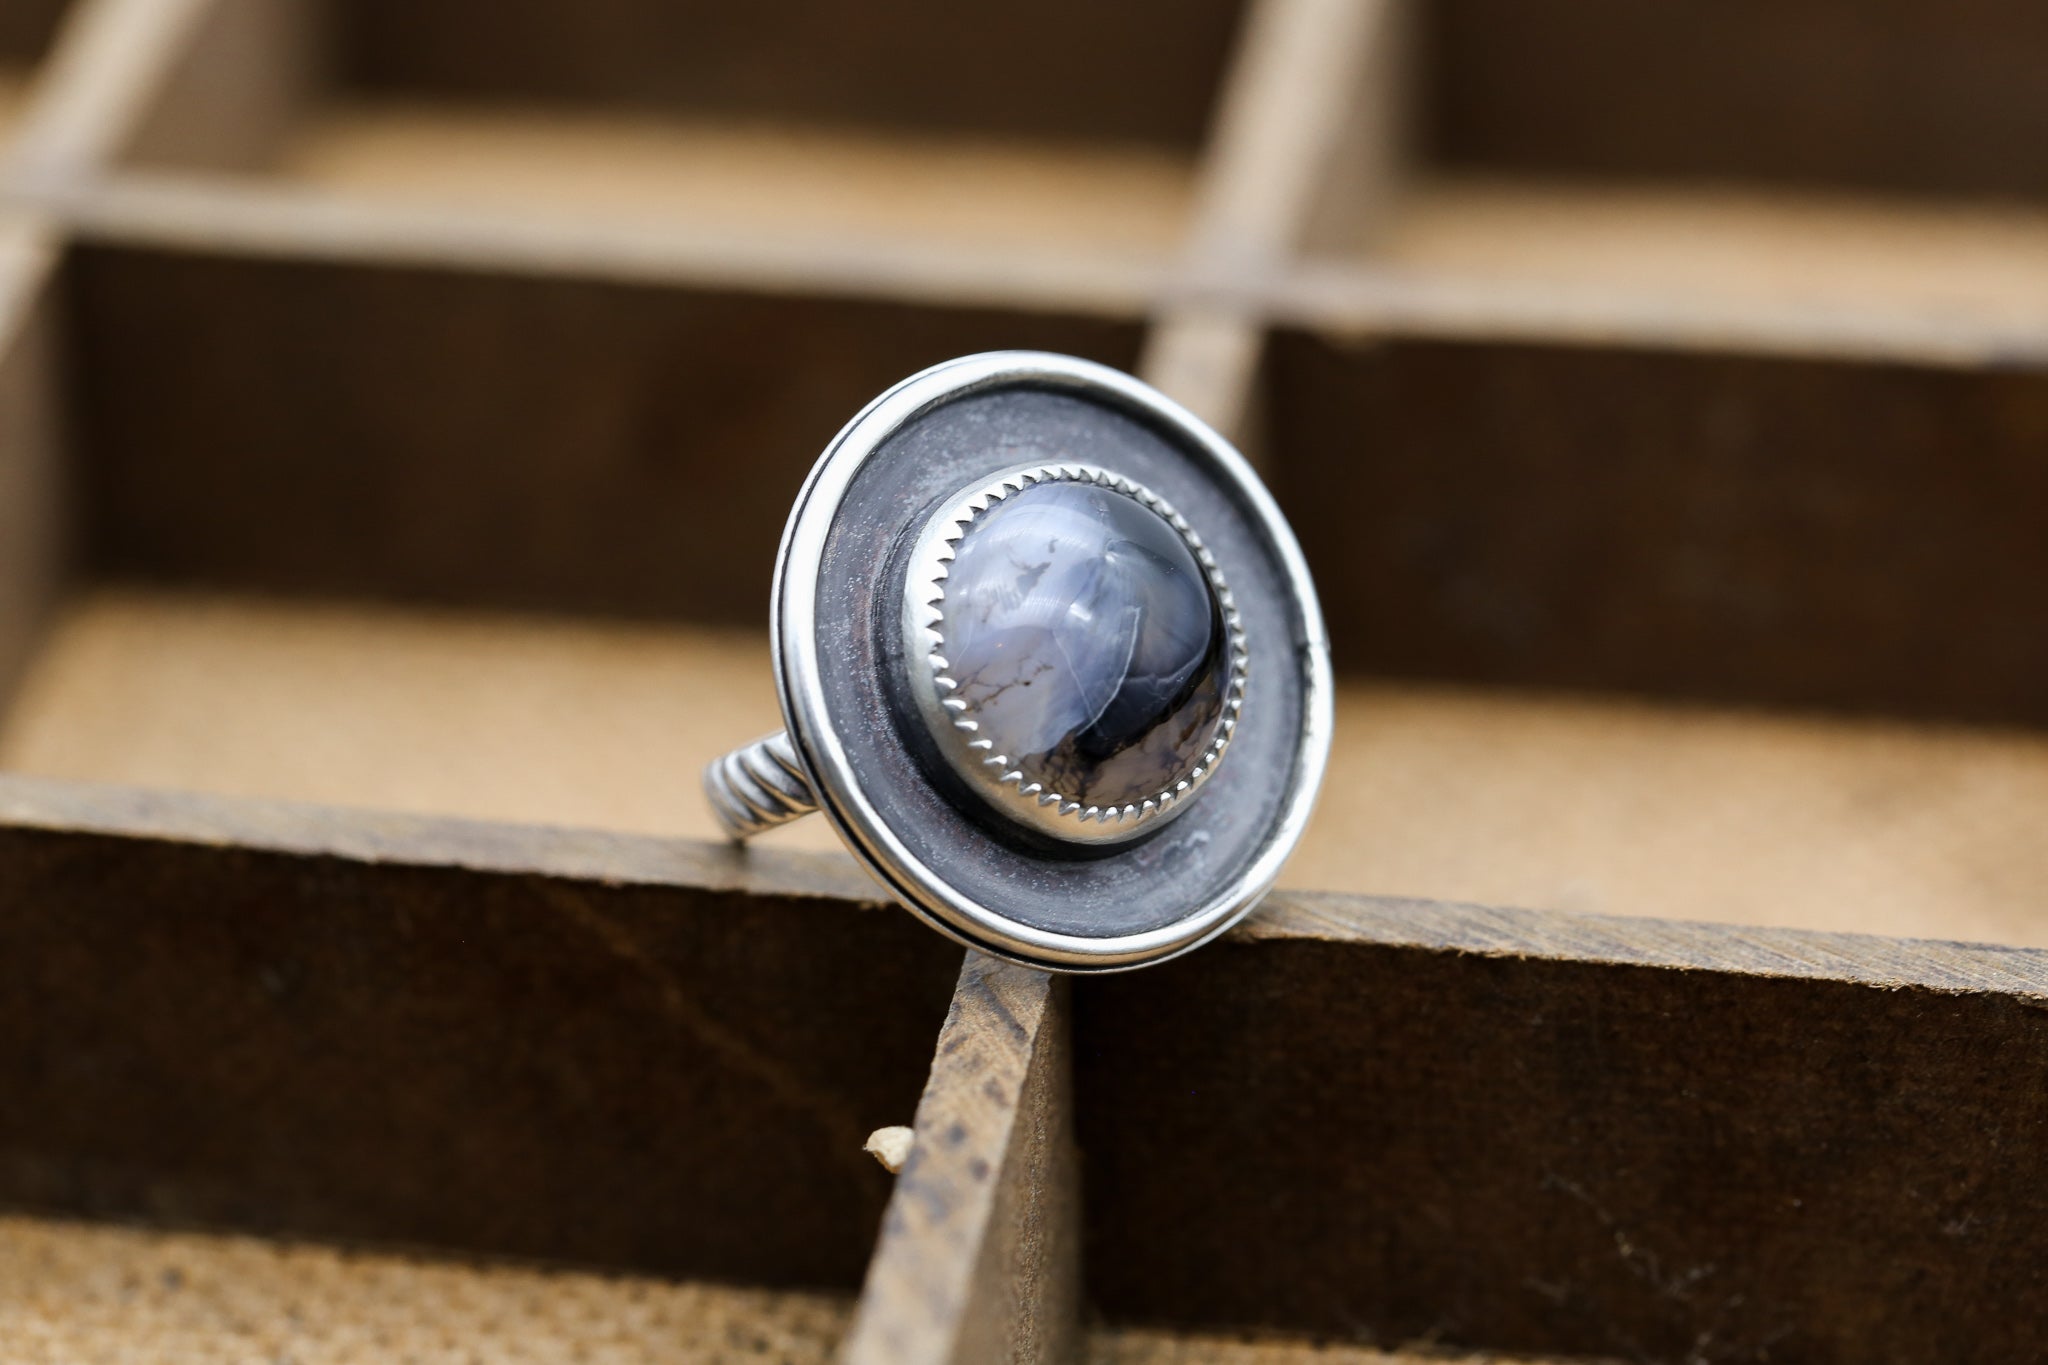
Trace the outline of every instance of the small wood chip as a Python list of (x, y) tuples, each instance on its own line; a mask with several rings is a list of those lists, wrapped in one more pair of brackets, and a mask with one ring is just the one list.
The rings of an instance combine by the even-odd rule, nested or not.
[(905, 1126), (891, 1126), (875, 1130), (868, 1139), (863, 1149), (875, 1157), (878, 1162), (892, 1174), (900, 1173), (911, 1152), (914, 1142), (913, 1129)]

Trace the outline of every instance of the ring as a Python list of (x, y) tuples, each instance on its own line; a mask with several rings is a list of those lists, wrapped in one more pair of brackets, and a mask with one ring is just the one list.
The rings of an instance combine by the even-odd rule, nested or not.
[(777, 557), (769, 630), (785, 729), (709, 764), (703, 787), (722, 826), (737, 840), (821, 810), (853, 853), (906, 907), (957, 941), (1015, 962), (1062, 973), (1123, 970), (1162, 961), (1213, 939), (1256, 907), (1301, 837), (1327, 763), (1332, 725), (1330, 654), (1313, 586), (1292, 531), (1248, 463), (1224, 438), (1150, 386), (1095, 363), (1047, 353), (1004, 352), (958, 358), (908, 378), (870, 403), (828, 445), (797, 497)]

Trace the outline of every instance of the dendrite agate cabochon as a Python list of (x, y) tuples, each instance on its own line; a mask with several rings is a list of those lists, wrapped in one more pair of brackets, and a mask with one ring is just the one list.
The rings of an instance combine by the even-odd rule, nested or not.
[(936, 586), (931, 666), (943, 690), (939, 750), (1006, 815), (1028, 814), (1036, 828), (1084, 841), (1126, 835), (1187, 801), (1218, 760), (1229, 729), (1235, 661), (1231, 625), (1211, 572), (1197, 557), (1199, 542), (1164, 507), (1125, 480), (1092, 476), (1028, 481), (956, 525), (951, 558)]

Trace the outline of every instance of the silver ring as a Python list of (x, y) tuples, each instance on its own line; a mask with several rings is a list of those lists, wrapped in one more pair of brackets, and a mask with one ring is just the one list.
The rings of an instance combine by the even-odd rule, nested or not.
[(1258, 904), (1303, 833), (1328, 757), (1332, 718), (1329, 650), (1313, 587), (1291, 530), (1247, 463), (1222, 437), (1148, 385), (1097, 364), (1045, 353), (1005, 352), (956, 359), (913, 376), (872, 401), (828, 446), (796, 499), (778, 557), (769, 625), (785, 729), (709, 764), (703, 782), (714, 812), (736, 840), (821, 809), (853, 852), (910, 910), (961, 943), (1047, 971), (1124, 970), (1171, 958), (1219, 935)]

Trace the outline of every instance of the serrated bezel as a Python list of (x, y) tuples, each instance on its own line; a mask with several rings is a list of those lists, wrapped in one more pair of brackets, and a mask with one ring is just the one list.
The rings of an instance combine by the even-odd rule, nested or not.
[[(904, 656), (917, 706), (946, 764), (1004, 816), (1054, 839), (1081, 844), (1115, 844), (1137, 838), (1186, 809), (1224, 758), (1244, 705), (1249, 661), (1242, 619), (1217, 561), (1185, 518), (1149, 488), (1114, 471), (1081, 463), (1038, 463), (1012, 468), (949, 497), (925, 525), (913, 549), (905, 584), (903, 610)], [(1037, 485), (1066, 482), (1090, 484), (1133, 498), (1166, 521), (1182, 539), (1206, 577), (1227, 635), (1222, 718), (1212, 745), (1159, 792), (1141, 801), (1117, 806), (1091, 805), (1031, 780), (1011, 755), (995, 753), (993, 741), (979, 736), (977, 722), (967, 717), (945, 654), (942, 606), (955, 548), (980, 516), (1009, 497)]]

